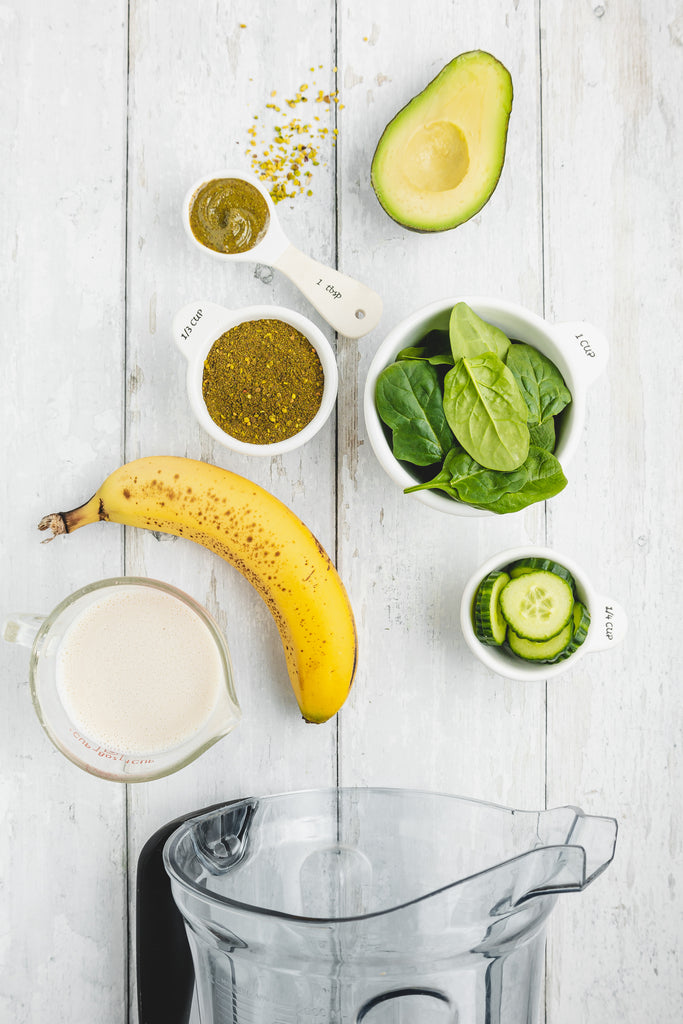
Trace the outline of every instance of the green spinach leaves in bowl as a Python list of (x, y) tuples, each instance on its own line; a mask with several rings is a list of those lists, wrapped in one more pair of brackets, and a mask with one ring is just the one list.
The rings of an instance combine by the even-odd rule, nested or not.
[[(425, 479), (404, 491), (438, 489), (457, 501), (499, 514), (514, 512), (558, 494), (568, 483), (555, 453), (556, 419), (572, 400), (560, 371), (550, 359), (528, 344), (509, 339), (503, 331), (481, 319), (465, 302), (458, 302), (451, 311), (448, 330), (432, 329), (417, 344), (399, 351), (395, 360), (377, 376), (375, 399), (378, 415), (390, 431), (394, 458), (420, 468)], [(437, 467), (436, 474), (426, 474), (424, 467)]]

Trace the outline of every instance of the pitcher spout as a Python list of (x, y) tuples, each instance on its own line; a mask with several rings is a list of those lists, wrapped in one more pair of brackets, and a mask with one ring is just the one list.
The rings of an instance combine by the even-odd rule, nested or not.
[(519, 870), (514, 903), (518, 905), (538, 896), (582, 891), (607, 868), (614, 856), (618, 825), (614, 818), (584, 814), (579, 808), (567, 806), (542, 811), (538, 816), (539, 847), (526, 854), (521, 860), (527, 860), (526, 870)]
[(614, 856), (618, 826), (615, 818), (587, 815), (579, 810), (572, 808), (576, 816), (575, 828), (569, 840), (572, 844), (577, 843), (584, 849), (586, 857), (584, 887), (602, 873), (612, 860)]

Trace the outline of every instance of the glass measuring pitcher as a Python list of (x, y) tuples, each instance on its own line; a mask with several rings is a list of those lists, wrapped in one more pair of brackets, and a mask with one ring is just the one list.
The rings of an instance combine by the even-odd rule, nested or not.
[[(612, 861), (617, 823), (567, 806), (539, 812), (523, 812), (450, 796), (416, 791), (364, 788), (313, 791), (237, 801), (205, 811), (178, 826), (162, 848), (173, 899), (182, 914), (193, 961), (200, 1017), (203, 1024), (532, 1024), (536, 1023), (544, 958), (545, 924), (559, 893), (582, 891)], [(169, 830), (153, 838), (140, 862), (138, 878), (138, 980), (141, 1021), (186, 1022), (193, 978), (186, 947), (178, 938), (168, 886), (160, 886), (162, 842)]]
[(165, 583), (143, 577), (119, 577), (93, 582), (65, 598), (48, 616), (14, 614), (3, 623), (0, 633), (5, 641), (30, 647), (29, 678), (32, 701), (41, 724), (54, 745), (77, 766), (103, 779), (127, 783), (148, 781), (165, 776), (187, 765), (238, 725), (240, 716), (227, 644), (218, 626), (206, 610), (185, 593)]

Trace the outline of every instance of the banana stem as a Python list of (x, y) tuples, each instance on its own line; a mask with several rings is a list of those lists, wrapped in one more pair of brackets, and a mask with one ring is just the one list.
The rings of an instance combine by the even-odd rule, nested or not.
[(56, 536), (68, 532), (65, 520), (61, 513), (53, 513), (43, 517), (38, 524), (38, 529), (42, 531), (51, 530), (51, 535), (44, 539), (41, 543), (46, 543), (52, 540)]
[(38, 529), (42, 531), (51, 530), (51, 535), (41, 542), (47, 543), (59, 535), (70, 533), (83, 526), (108, 518), (102, 501), (96, 493), (86, 504), (75, 509), (62, 513), (52, 513), (43, 517), (38, 524)]

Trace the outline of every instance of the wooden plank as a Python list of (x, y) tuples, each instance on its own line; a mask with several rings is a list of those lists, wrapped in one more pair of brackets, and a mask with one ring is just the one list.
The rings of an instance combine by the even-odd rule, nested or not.
[(542, 4), (545, 239), (548, 309), (556, 319), (583, 317), (602, 326), (612, 343), (609, 368), (590, 396), (585, 448), (578, 463), (573, 509), (550, 520), (553, 542), (582, 562), (598, 590), (621, 601), (630, 615), (630, 632), (622, 648), (587, 657), (568, 680), (548, 687), (548, 802), (575, 802), (589, 811), (614, 815), (620, 823), (616, 857), (607, 874), (582, 896), (561, 902), (550, 924), (548, 1014), (558, 1024), (609, 1019), (681, 1019), (683, 1006), (679, 965), (680, 908), (675, 879), (680, 877), (681, 845), (674, 820), (682, 799), (680, 747), (681, 703), (677, 651), (678, 624), (676, 568), (681, 550), (681, 460), (667, 438), (675, 437), (680, 414), (680, 375), (676, 368), (682, 307), (679, 283), (681, 269), (680, 206), (683, 154), (679, 130), (682, 77), (680, 7), (673, 3), (616, 5)]
[[(182, 230), (181, 209), (186, 190), (201, 176), (229, 167), (251, 169), (249, 128), (255, 127), (261, 155), (273, 138), (273, 126), (294, 118), (323, 127), (332, 115), (312, 98), (322, 89), (329, 94), (333, 80), (332, 4), (294, 11), (283, 5), (253, 5), (245, 12), (232, 5), (185, 4), (180, 7), (142, 0), (131, 5), (131, 46), (129, 186), (129, 332), (126, 457), (164, 452), (212, 461), (256, 481), (293, 508), (333, 555), (335, 547), (335, 418), (303, 449), (274, 459), (237, 456), (211, 441), (197, 426), (186, 398), (184, 359), (170, 338), (173, 313), (197, 297), (232, 308), (262, 304), (295, 308), (333, 335), (294, 287), (277, 272), (270, 275), (249, 264), (224, 265), (192, 247)], [(335, 784), (336, 722), (316, 727), (303, 722), (288, 681), (281, 643), (271, 615), (254, 590), (237, 572), (204, 549), (185, 541), (164, 540), (131, 531), (127, 539), (126, 570), (165, 579), (188, 591), (217, 617), (228, 636), (243, 719), (237, 730), (177, 776), (131, 792), (130, 845), (131, 882), (139, 848), (157, 826), (183, 812), (224, 799)], [(331, 136), (316, 139), (320, 162), (310, 183), (311, 194), (278, 203), (277, 214), (292, 243), (323, 262), (334, 263), (334, 177)], [(288, 106), (299, 95), (309, 99)]]
[[(340, 21), (340, 69), (344, 106), (340, 119), (340, 191), (343, 213), (340, 223), (340, 266), (348, 272), (357, 272), (385, 297), (383, 322), (368, 338), (340, 346), (341, 377), (357, 383), (340, 398), (340, 565), (350, 585), (362, 633), (357, 688), (342, 718), (341, 777), (347, 783), (398, 785), (439, 789), (523, 807), (541, 807), (544, 793), (544, 689), (507, 682), (483, 669), (466, 648), (459, 628), (459, 604), (464, 583), (477, 566), (496, 551), (544, 537), (544, 511), (538, 508), (513, 517), (470, 519), (448, 516), (428, 509), (401, 493), (380, 468), (369, 445), (361, 411), (363, 387), (372, 355), (387, 332), (409, 313), (434, 300), (457, 295), (496, 295), (541, 311), (540, 137), (538, 133), (538, 25), (530, 7), (502, 14), (494, 3), (459, 10), (456, 24), (449, 4), (433, 4), (428, 18), (410, 28), (411, 12), (397, 20), (394, 4), (375, 3), (370, 18), (344, 11)], [(425, 236), (407, 231), (389, 219), (374, 197), (370, 182), (370, 160), (386, 123), (458, 53), (475, 48), (488, 49), (510, 69), (515, 91), (505, 167), (498, 187), (480, 215), (453, 231)]]
[[(96, 532), (41, 548), (36, 523), (45, 512), (78, 505), (121, 449), (121, 369), (123, 350), (123, 278), (126, 30), (126, 4), (115, 2), (89, 9), (69, 0), (47, 14), (43, 3), (27, 2), (3, 4), (0, 127), (4, 142), (1, 273), (6, 297), (2, 416), (3, 460), (2, 611), (45, 613), (84, 583), (122, 572), (121, 537), (117, 530), (101, 537)], [(125, 1000), (127, 890), (124, 870), (125, 790), (82, 773), (57, 753), (41, 730), (28, 693), (28, 651), (2, 644), (3, 710), (0, 719), (3, 824), (0, 855), (2, 917), (0, 1019), (11, 1022), (117, 1020)]]

